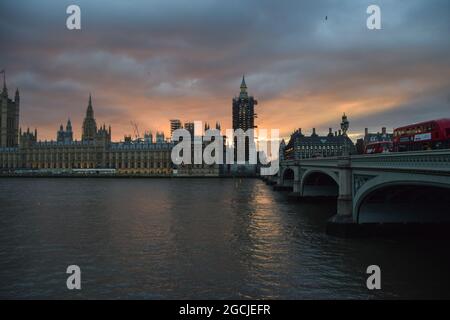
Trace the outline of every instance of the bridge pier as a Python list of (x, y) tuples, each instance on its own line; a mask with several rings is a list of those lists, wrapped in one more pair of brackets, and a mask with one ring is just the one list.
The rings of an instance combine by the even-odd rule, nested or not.
[(331, 235), (345, 237), (355, 235), (358, 227), (353, 218), (353, 208), (352, 185), (352, 180), (351, 161), (349, 156), (339, 157), (337, 168), (339, 169), (339, 193), (337, 201), (337, 213), (327, 223), (326, 232)]
[(272, 186), (276, 184), (277, 182), (277, 176), (270, 176), (266, 178), (265, 181), (266, 184)]
[(337, 201), (337, 215), (347, 217), (352, 217), (352, 212), (353, 204), (352, 199), (351, 164), (349, 157), (343, 157), (338, 160), (339, 176), (339, 195)]
[(291, 193), (289, 193), (288, 198), (291, 200), (298, 200), (302, 197), (301, 192), (301, 179), (296, 176), (293, 183), (293, 188)]

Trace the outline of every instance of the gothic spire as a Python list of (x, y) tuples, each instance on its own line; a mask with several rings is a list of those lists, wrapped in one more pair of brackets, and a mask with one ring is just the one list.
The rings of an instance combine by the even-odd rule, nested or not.
[(245, 75), (244, 73), (240, 87), (240, 97), (243, 98), (247, 97), (248, 93), (247, 95), (247, 86), (245, 80)]
[(91, 141), (95, 139), (97, 132), (97, 127), (96, 122), (94, 117), (94, 113), (92, 105), (92, 97), (90, 93), (89, 96), (89, 100), (85, 118), (83, 122), (83, 127), (82, 140), (85, 141)]
[(66, 125), (66, 131), (72, 131), (72, 127), (70, 118), (69, 118)]
[(241, 91), (244, 90), (246, 91), (247, 87), (245, 80), (245, 75), (244, 73), (242, 80), (240, 88), (241, 88)]
[(92, 100), (91, 93), (89, 95), (89, 99), (86, 115), (86, 117), (91, 118), (93, 118), (94, 117), (92, 104)]

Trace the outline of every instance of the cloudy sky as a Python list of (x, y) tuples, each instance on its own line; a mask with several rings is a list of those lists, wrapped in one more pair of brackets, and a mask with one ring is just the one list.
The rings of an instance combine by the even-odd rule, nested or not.
[[(348, 113), (353, 139), (367, 127), (374, 131), (419, 121), (450, 116), (450, 0), (314, 0), (309, 1), (291, 0), (148, 0), (69, 1), (61, 0), (18, 1), (1, 0), (0, 5), (0, 69), (6, 69), (8, 89), (11, 95), (18, 86), (21, 93), (21, 122), (23, 127), (37, 127), (40, 139), (54, 139), (59, 125), (71, 118), (77, 139), (81, 135), (80, 130), (90, 91), (98, 124), (112, 124), (113, 138), (117, 140), (133, 132), (130, 121), (138, 122), (140, 130), (169, 130), (169, 119), (220, 121), (224, 129), (231, 126), (231, 100), (239, 91), (241, 76), (245, 73), (249, 92), (259, 100), (257, 125), (261, 128), (279, 128), (284, 137), (299, 126), (308, 133), (313, 126), (325, 133), (328, 127), (338, 128), (342, 112)], [(81, 31), (71, 31), (66, 28), (66, 7), (74, 3), (81, 7)], [(366, 26), (367, 8), (371, 3), (381, 6), (382, 30), (368, 30)]]

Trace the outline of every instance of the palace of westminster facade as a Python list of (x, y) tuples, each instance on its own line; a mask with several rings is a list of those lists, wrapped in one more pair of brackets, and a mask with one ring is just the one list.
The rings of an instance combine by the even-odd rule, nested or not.
[(173, 170), (171, 159), (172, 142), (166, 141), (160, 136), (154, 141), (151, 137), (139, 143), (121, 142), (111, 142), (111, 127), (102, 126), (98, 128), (95, 120), (91, 97), (90, 97), (82, 129), (82, 137), (80, 141), (73, 140), (72, 123), (68, 121), (65, 130), (62, 125), (57, 133), (57, 141), (37, 141), (37, 129), (33, 132), (28, 129), (23, 132), (19, 127), (19, 108), (20, 98), (18, 90), (13, 101), (8, 97), (8, 93), (5, 83), (0, 98), (0, 172), (14, 172), (18, 170), (37, 171), (43, 172), (48, 171), (59, 172), (81, 169), (115, 169), (115, 173), (124, 174), (165, 175), (172, 174)]
[[(44, 141), (38, 140), (37, 130), (31, 131), (27, 129), (23, 133), (19, 126), (19, 109), (20, 97), (17, 89), (14, 100), (9, 98), (5, 80), (0, 97), (0, 174), (57, 173), (109, 173), (131, 175), (148, 175), (209, 176), (230, 175), (234, 169), (229, 165), (209, 164), (183, 164), (176, 167), (171, 160), (172, 149), (175, 144), (171, 139), (165, 141), (163, 133), (157, 133), (154, 141), (151, 134), (145, 134), (144, 138), (132, 141), (130, 137), (125, 137), (124, 142), (111, 142), (111, 127), (102, 126), (98, 128), (94, 115), (91, 95), (89, 101), (82, 127), (82, 138), (78, 141), (73, 139), (72, 123), (69, 119), (65, 128), (61, 125), (57, 134), (57, 139), (53, 141)], [(251, 123), (253, 128), (254, 113), (247, 112), (249, 99), (246, 93), (247, 88), (243, 77), (240, 98), (233, 98), (233, 129), (240, 129), (247, 130), (246, 124)], [(182, 128), (180, 121), (171, 120), (171, 129)], [(193, 123), (186, 123), (184, 128), (193, 134), (194, 128)], [(220, 124), (216, 122), (216, 130), (220, 130)], [(209, 129), (209, 125), (205, 123), (205, 130)], [(204, 149), (209, 142), (203, 142)], [(235, 117), (242, 114), (245, 116)]]

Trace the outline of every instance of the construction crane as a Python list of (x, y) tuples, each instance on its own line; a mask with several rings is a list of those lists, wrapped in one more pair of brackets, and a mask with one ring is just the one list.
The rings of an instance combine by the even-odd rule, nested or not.
[(141, 139), (138, 126), (136, 122), (132, 121), (130, 121), (131, 124), (133, 128), (136, 140), (136, 141), (140, 141)]

